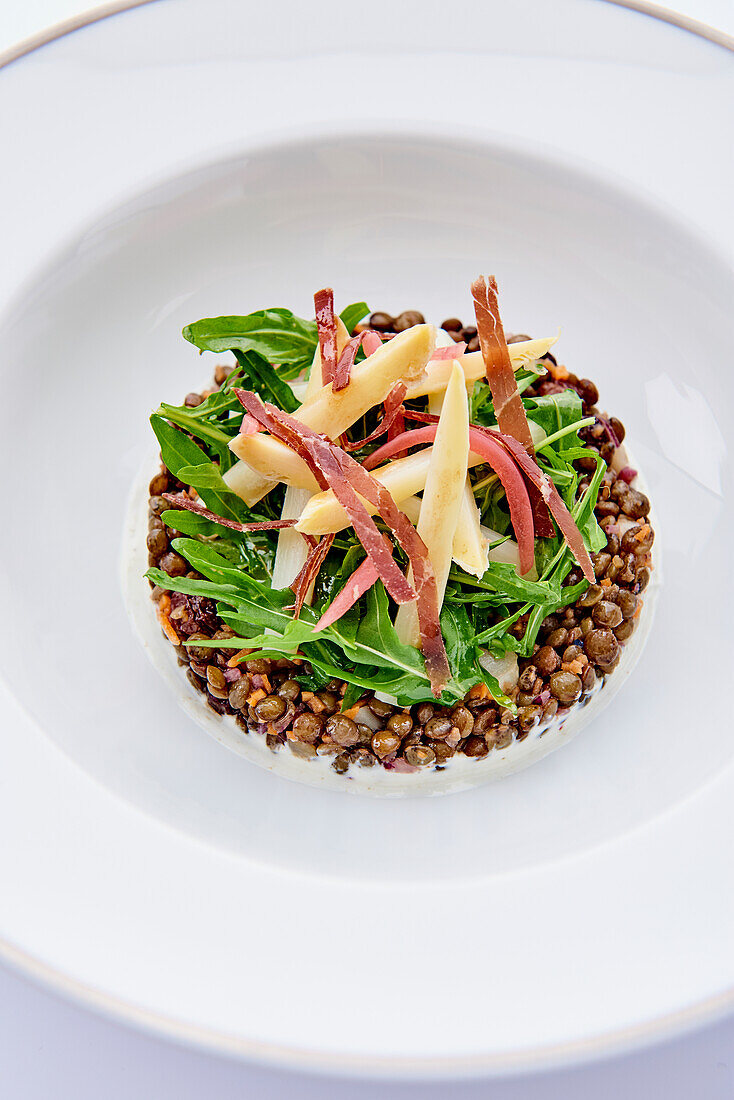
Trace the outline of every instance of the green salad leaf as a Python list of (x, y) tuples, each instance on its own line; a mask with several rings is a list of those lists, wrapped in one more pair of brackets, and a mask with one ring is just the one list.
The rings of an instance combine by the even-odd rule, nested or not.
[(184, 327), (183, 336), (201, 351), (221, 353), (227, 351), (254, 352), (268, 361), (283, 366), (298, 366), (302, 368), (310, 365), (317, 343), (316, 322), (302, 319), (287, 309), (274, 308), (257, 311), (246, 316), (225, 316), (202, 319)]
[(370, 312), (368, 305), (364, 302), (358, 302), (347, 306), (340, 314), (341, 319), (349, 333), (352, 333), (354, 329)]
[(287, 412), (293, 412), (298, 408), (299, 403), (287, 381), (286, 382), (263, 356), (254, 351), (246, 352), (235, 350), (234, 354), (246, 380), (245, 387), (250, 389), (259, 394), (266, 402), (273, 403)]

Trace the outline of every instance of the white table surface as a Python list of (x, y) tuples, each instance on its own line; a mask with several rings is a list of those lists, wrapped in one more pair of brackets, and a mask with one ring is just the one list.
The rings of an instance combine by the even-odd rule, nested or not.
[[(11, 970), (0, 965), (0, 1097), (4, 1100), (197, 1100), (227, 1100), (245, 1097), (274, 1100), (296, 1097), (303, 1100), (386, 1100), (436, 1100), (450, 1095), (453, 1100), (529, 1100), (618, 1100), (641, 1100), (656, 1096), (671, 1100), (730, 1100), (734, 1095), (734, 1018), (724, 1021), (669, 1044), (579, 1068), (489, 1082), (420, 1084), (356, 1081), (299, 1075), (248, 1065), (186, 1048), (140, 1033), (62, 999)], [(88, 10), (76, 0), (5, 0), (0, 3), (0, 53), (49, 26)], [(734, 34), (734, 0), (679, 0), (669, 8)]]

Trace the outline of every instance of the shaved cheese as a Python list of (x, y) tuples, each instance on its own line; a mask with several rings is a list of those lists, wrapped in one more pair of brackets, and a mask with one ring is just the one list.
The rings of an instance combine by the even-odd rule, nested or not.
[[(440, 360), (431, 360), (422, 376), (408, 385), (406, 398), (411, 399), (444, 391), (449, 379), (452, 361)], [(515, 372), (544, 356), (556, 342), (557, 336), (509, 344), (510, 361)], [(480, 351), (461, 355), (459, 361), (464, 371), (467, 385), (485, 377), (486, 367)]]
[(541, 426), (536, 422), (530, 419), (528, 423), (533, 444), (536, 449), (538, 448), (543, 441), (547, 438), (547, 434)]
[[(330, 384), (319, 389), (293, 415), (295, 419), (314, 430), (335, 439), (374, 406), (382, 403), (396, 382), (402, 379), (410, 381), (423, 373), (434, 347), (435, 333), (433, 326), (419, 325), (407, 330), (385, 344), (352, 370), (350, 384), (335, 394)], [(263, 457), (262, 432), (255, 435), (236, 437), (230, 444), (231, 450), (252, 468), (248, 476), (237, 463), (225, 476), (227, 485), (251, 507), (265, 495), (277, 480), (288, 480), (278, 474), (271, 457), (281, 451), (292, 454), (285, 445), (276, 440), (271, 441), (274, 446), (269, 448), (271, 474), (257, 473), (268, 466)]]
[[(442, 603), (451, 562), (454, 536), (459, 517), (466, 479), (469, 448), (469, 415), (465, 378), (460, 366), (454, 361), (437, 429), (423, 496), (417, 530), (425, 545), (435, 574), (439, 607)], [(399, 608), (395, 623), (399, 637), (410, 644), (417, 645), (419, 640), (418, 616), (415, 603), (406, 603)]]

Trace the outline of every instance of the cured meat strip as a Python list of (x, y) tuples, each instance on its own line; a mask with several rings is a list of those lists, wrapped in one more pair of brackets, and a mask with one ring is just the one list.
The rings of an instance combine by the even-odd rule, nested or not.
[(479, 431), (497, 436), (513, 457), (522, 471), (539, 491), (542, 498), (556, 522), (568, 546), (590, 584), (596, 581), (593, 565), (581, 534), (565, 504), (556, 489), (552, 481), (540, 468), (537, 464), (517, 442), (514, 438), (494, 433), (489, 429), (480, 428)]
[[(308, 465), (321, 488), (332, 488), (340, 503), (345, 509), (365, 550), (373, 559), (387, 590), (397, 603), (406, 602), (416, 598), (416, 593), (396, 564), (385, 546), (382, 536), (332, 454), (338, 450), (330, 441), (271, 405), (264, 404), (258, 396), (248, 391), (236, 390), (238, 398), (245, 408), (274, 435), (297, 452)], [(334, 484), (330, 484), (325, 466), (329, 468)], [(349, 459), (353, 466), (361, 470), (359, 464)]]
[[(534, 566), (534, 532), (533, 515), (527, 488), (523, 477), (517, 465), (498, 442), (483, 434), (473, 426), (469, 428), (470, 450), (484, 459), (498, 475), (506, 494), (512, 522), (519, 548), (521, 574), (525, 574)], [(401, 437), (385, 445), (368, 458), (373, 461), (378, 456), (376, 465), (390, 455), (421, 443), (434, 442), (438, 424), (433, 423), (425, 427), (407, 432)]]
[(334, 311), (334, 303), (333, 290), (325, 287), (314, 294), (315, 315), (316, 319), (321, 360), (322, 384), (326, 385), (333, 380), (337, 363), (337, 326)]
[[(536, 537), (552, 537), (556, 534), (552, 519), (547, 506), (535, 484), (528, 478), (528, 492), (533, 513), (533, 525)], [(389, 444), (383, 446), (371, 454), (365, 461), (366, 468), (372, 469), (391, 455), (395, 450), (389, 451), (388, 446), (393, 442), (389, 440)], [(409, 419), (420, 422), (436, 423), (438, 418), (434, 413), (424, 413), (412, 410), (405, 414)], [(418, 434), (423, 429), (418, 429), (410, 433), (413, 439), (410, 446), (417, 445), (423, 441)]]
[(506, 495), (519, 552), (519, 573), (524, 576), (534, 567), (535, 557), (535, 538), (533, 512), (525, 480), (513, 459), (500, 443), (483, 434), (475, 428), (469, 429), (471, 451), (485, 459), (498, 476)]
[(311, 549), (302, 568), (290, 586), (295, 595), (294, 618), (298, 619), (312, 584), (314, 583), (334, 541), (335, 534), (328, 534), (321, 539), (316, 546)]
[(364, 439), (354, 442), (349, 441), (345, 435), (342, 447), (348, 452), (353, 452), (371, 443), (389, 430), (398, 418), (403, 416), (403, 401), (406, 391), (405, 383), (397, 382), (384, 401), (384, 416), (374, 430)]
[[(406, 431), (390, 440), (364, 459), (363, 466), (366, 470), (372, 470), (397, 453), (403, 452), (413, 447), (424, 443), (433, 442), (436, 432), (437, 416), (433, 416), (431, 424), (427, 427)], [(408, 417), (413, 420), (413, 414), (409, 411)]]
[(516, 381), (500, 317), (497, 298), (497, 286), (495, 277), (478, 277), (471, 286), (481, 350), (498, 424), (501, 432), (516, 439), (530, 455), (534, 454), (532, 439)]
[(381, 335), (373, 330), (368, 329), (363, 332), (363, 346), (366, 356), (368, 357), (381, 347), (383, 341)]
[(342, 451), (338, 457), (346, 474), (352, 478), (355, 489), (376, 508), (386, 524), (390, 527), (409, 559), (417, 595), (417, 611), (422, 652), (433, 692), (438, 697), (446, 683), (450, 680), (451, 674), (440, 625), (438, 593), (435, 574), (425, 544), (405, 514), (398, 509), (389, 492), (360, 465)]
[(368, 345), (375, 351), (381, 344), (378, 336), (378, 345), (368, 339), (371, 334), (369, 330), (365, 330), (356, 336), (351, 338), (346, 344), (340, 356), (333, 376), (332, 387), (333, 392), (337, 392), (348, 385), (353, 364), (360, 346), (365, 345), (365, 353), (369, 356)]
[(467, 347), (466, 342), (462, 341), (446, 347), (437, 347), (434, 351), (431, 357), (431, 361), (448, 360), (455, 360), (461, 357), (465, 352)]
[(262, 430), (261, 425), (249, 414), (245, 412), (238, 434), (246, 436), (255, 434)]
[(371, 558), (367, 557), (349, 578), (314, 627), (315, 631), (322, 630), (338, 621), (372, 586), (379, 578), (379, 573)]
[[(266, 406), (258, 396), (252, 392), (239, 389), (235, 389), (235, 393), (239, 401), (250, 415), (276, 438), (287, 446), (308, 464), (309, 460), (303, 441), (303, 431), (310, 431), (302, 424), (289, 416), (287, 424), (275, 419), (272, 413), (280, 411), (273, 406)], [(311, 471), (320, 489), (325, 490), (329, 485), (319, 470), (312, 467)]]
[(164, 492), (163, 498), (175, 507), (197, 514), (222, 526), (244, 533), (279, 529), (295, 526), (297, 519), (282, 520), (260, 521), (249, 523), (241, 523), (221, 517), (208, 509), (192, 500), (185, 494), (178, 495)]
[[(532, 486), (538, 491), (540, 499), (555, 520), (568, 546), (587, 580), (594, 584), (595, 577), (590, 557), (583, 542), (583, 538), (570, 513), (551, 480), (540, 468), (535, 460), (513, 437), (483, 426), (474, 425), (470, 427), (470, 450), (476, 453), (475, 446), (476, 433), (492, 438), (503, 445)], [(432, 414), (409, 411), (406, 415), (415, 420), (435, 425), (438, 418)], [(419, 429), (404, 435), (414, 437), (426, 429)], [(374, 459), (379, 452), (375, 451), (369, 458)], [(427, 441), (424, 438), (415, 442)]]
[(351, 480), (345, 476), (332, 444), (315, 437), (305, 439), (305, 444), (313, 465), (320, 470), (347, 514), (356, 534), (368, 555), (373, 561), (389, 593), (397, 603), (406, 603), (416, 598), (416, 593), (395, 562), (378, 529), (359, 498)]
[(533, 514), (534, 525), (536, 536), (549, 538), (555, 536), (555, 531), (552, 519), (547, 506), (539, 491), (533, 483), (528, 480), (528, 488)]
[[(294, 431), (300, 430), (302, 444), (310, 454), (310, 463), (314, 472), (318, 468), (349, 517), (356, 534), (378, 570), (387, 590), (397, 603), (406, 603), (416, 598), (422, 651), (432, 690), (437, 697), (451, 676), (440, 626), (438, 598), (436, 579), (425, 545), (409, 520), (398, 508), (388, 491), (358, 463), (330, 441), (307, 428), (273, 406), (268, 405), (264, 408), (271, 418)], [(415, 591), (396, 565), (381, 535), (357, 494), (372, 504), (393, 533), (409, 558), (415, 586)]]

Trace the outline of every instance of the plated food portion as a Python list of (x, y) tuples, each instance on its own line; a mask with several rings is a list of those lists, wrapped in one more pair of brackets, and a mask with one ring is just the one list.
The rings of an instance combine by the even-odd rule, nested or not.
[(192, 688), (202, 693), (211, 709), (272, 748), (352, 778), (362, 768), (409, 774), (471, 766), (499, 774), (536, 758), (559, 742), (564, 723), (612, 677), (639, 621), (653, 564), (650, 504), (626, 455), (622, 423), (599, 410), (597, 386), (560, 366), (551, 350), (557, 337), (504, 336), (494, 278), (479, 278), (471, 285), (474, 324), (450, 318), (437, 329), (413, 310), (393, 317), (357, 302), (336, 313), (330, 288), (315, 293), (313, 322), (282, 308), (198, 321), (184, 329), (184, 337), (202, 351), (234, 353), (234, 365), (217, 365), (212, 386), (177, 405), (162, 404), (150, 419), (161, 449), (161, 470), (150, 483), (147, 573), (163, 634), (174, 647)]

